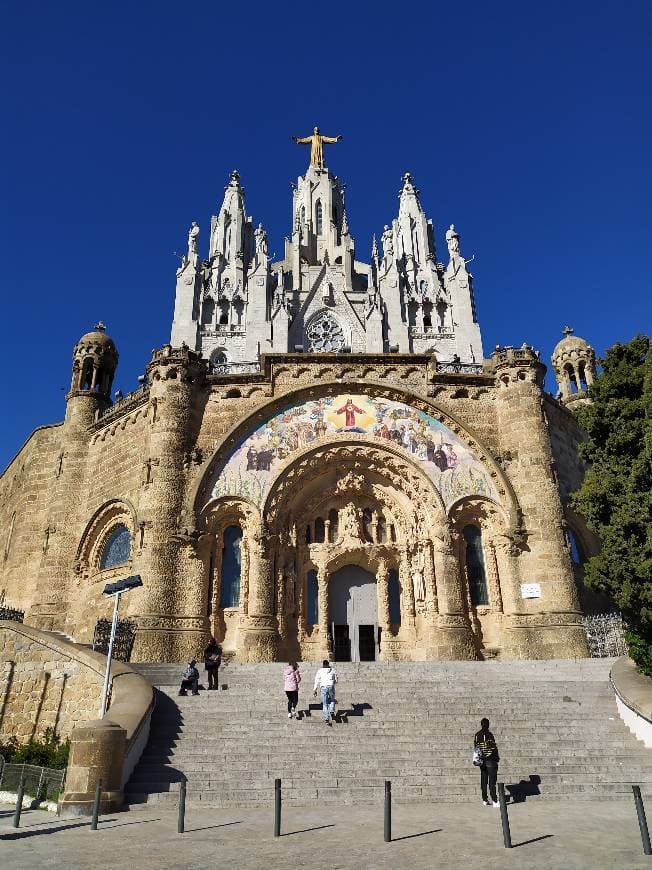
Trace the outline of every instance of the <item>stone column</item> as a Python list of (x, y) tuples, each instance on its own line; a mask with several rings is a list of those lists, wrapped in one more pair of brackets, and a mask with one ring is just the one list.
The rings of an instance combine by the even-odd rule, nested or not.
[(413, 582), (410, 567), (410, 563), (407, 548), (400, 549), (400, 561), (399, 574), (401, 586), (403, 594), (401, 599), (402, 619), (402, 623), (410, 626), (414, 626), (415, 616), (415, 606)]
[(319, 564), (317, 568), (318, 600), (319, 642), (321, 652), (320, 656), (324, 658), (329, 658), (332, 654), (332, 645), (329, 639), (329, 611), (328, 588), (329, 576), (327, 568), (324, 564)]
[(436, 576), (435, 577), (432, 548), (432, 542), (427, 542), (423, 545), (424, 559), (424, 575), (426, 590), (426, 609), (428, 614), (436, 615), (438, 612), (438, 600)]
[(489, 591), (490, 607), (493, 612), (502, 612), (503, 607), (495, 547), (493, 541), (487, 541), (484, 549), (486, 561), (486, 569)]
[(387, 561), (382, 557), (378, 563), (378, 567), (376, 572), (377, 594), (378, 617), (380, 626), (383, 632), (389, 631), (391, 619), (390, 612), (388, 572)]
[(242, 635), (242, 649), (238, 651), (240, 660), (251, 662), (276, 661), (279, 649), (279, 639), (276, 620), (274, 614), (275, 595), (272, 559), (266, 542), (260, 539), (254, 539), (251, 543), (249, 559), (250, 565), (249, 611), (244, 623)]
[(433, 543), (433, 557), (439, 595), (439, 612), (434, 646), (437, 659), (478, 659), (479, 657), (469, 620), (465, 609), (459, 564), (454, 549), (454, 543), (447, 529), (443, 529), (440, 537), (436, 538)]

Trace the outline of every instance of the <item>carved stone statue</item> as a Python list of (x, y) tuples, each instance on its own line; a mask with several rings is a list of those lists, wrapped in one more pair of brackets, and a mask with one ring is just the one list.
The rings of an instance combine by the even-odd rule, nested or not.
[(256, 254), (259, 258), (268, 256), (268, 242), (266, 233), (261, 224), (260, 223), (254, 232), (256, 250)]
[(188, 233), (188, 254), (189, 258), (198, 254), (198, 238), (201, 231), (197, 222), (193, 221)]
[(385, 225), (382, 237), (383, 255), (385, 259), (391, 259), (393, 256), (393, 235), (392, 231), (388, 225)]
[(342, 136), (332, 137), (321, 135), (318, 127), (315, 126), (312, 135), (304, 137), (292, 137), (295, 142), (299, 144), (311, 144), (311, 166), (321, 169), (324, 169), (323, 148), (323, 143), (332, 144), (341, 141)]
[(361, 536), (360, 533), (360, 522), (358, 512), (353, 502), (348, 502), (345, 506), (342, 511), (340, 522), (343, 533), (345, 538), (359, 540)]
[(446, 240), (450, 257), (452, 259), (460, 256), (459, 235), (455, 229), (455, 227), (452, 223), (446, 233)]
[(414, 589), (415, 599), (417, 601), (425, 601), (426, 597), (426, 591), (425, 586), (424, 573), (421, 568), (417, 568), (413, 572), (412, 576)]

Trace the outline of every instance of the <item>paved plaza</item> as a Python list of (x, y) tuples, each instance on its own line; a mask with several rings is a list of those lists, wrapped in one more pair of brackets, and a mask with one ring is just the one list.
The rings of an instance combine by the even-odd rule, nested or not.
[(325, 870), (420, 868), (542, 868), (571, 870), (605, 868), (630, 869), (652, 867), (652, 858), (643, 855), (633, 801), (560, 803), (527, 801), (509, 808), (514, 849), (503, 848), (499, 810), (475, 804), (394, 805), (393, 810), (393, 843), (383, 842), (383, 806), (284, 808), (281, 839), (273, 838), (273, 809), (219, 810), (188, 805), (185, 835), (176, 834), (176, 812), (168, 807), (144, 807), (103, 817), (98, 832), (91, 832), (89, 819), (71, 818), (61, 820), (39, 811), (24, 811), (19, 831), (13, 830), (11, 808), (0, 807), (0, 866), (14, 870), (63, 867), (69, 870), (112, 870), (116, 868), (202, 868), (215, 866), (246, 870), (257, 868), (319, 868)]

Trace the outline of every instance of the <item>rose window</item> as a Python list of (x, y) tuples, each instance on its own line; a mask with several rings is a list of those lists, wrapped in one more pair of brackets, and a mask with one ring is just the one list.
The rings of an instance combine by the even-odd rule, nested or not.
[(341, 325), (333, 315), (329, 312), (324, 312), (313, 319), (307, 328), (306, 332), (311, 351), (316, 352), (335, 352), (340, 351), (344, 348), (345, 342), (344, 334)]

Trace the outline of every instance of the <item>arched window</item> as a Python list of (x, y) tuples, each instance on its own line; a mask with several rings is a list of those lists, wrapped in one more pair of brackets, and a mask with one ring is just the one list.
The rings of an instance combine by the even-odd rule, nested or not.
[(211, 354), (210, 361), (210, 368), (211, 372), (220, 372), (224, 366), (227, 365), (228, 361), (227, 355), (223, 349), (217, 349)]
[(212, 324), (214, 317), (215, 304), (213, 300), (209, 298), (204, 300), (202, 310), (202, 324)]
[(583, 564), (584, 560), (583, 553), (576, 536), (573, 531), (569, 527), (568, 534), (571, 554), (571, 558), (574, 565), (579, 566)]
[(432, 314), (433, 306), (431, 302), (424, 302), (423, 307), (423, 324), (424, 328), (428, 329), (432, 327)]
[(90, 390), (92, 385), (93, 365), (93, 360), (89, 358), (84, 360), (81, 379), (81, 390)]
[(100, 569), (106, 569), (126, 564), (129, 560), (131, 552), (131, 535), (127, 527), (121, 524), (113, 528), (106, 540), (103, 547), (100, 559)]
[(569, 364), (565, 368), (565, 372), (567, 376), (569, 383), (570, 387), (570, 391), (574, 393), (578, 391), (578, 387), (577, 380), (575, 374), (574, 368)]
[(329, 542), (334, 543), (338, 536), (339, 528), (338, 511), (335, 509), (331, 509), (329, 512)]
[(322, 205), (319, 199), (316, 204), (316, 210), (315, 208), (316, 216), (316, 234), (321, 236), (323, 228), (323, 210)]
[(467, 525), (463, 530), (463, 534), (466, 544), (466, 565), (472, 606), (481, 606), (489, 604), (487, 583), (480, 527), (473, 525)]
[(319, 517), (315, 521), (314, 527), (315, 533), (315, 543), (323, 543), (325, 540), (325, 526), (323, 518)]
[(585, 368), (585, 364), (583, 361), (578, 364), (579, 376), (579, 386), (581, 390), (586, 390), (588, 386), (586, 378)]
[(219, 324), (224, 325), (228, 324), (229, 316), (229, 303), (225, 301), (220, 303), (220, 307)]
[(224, 530), (223, 537), (222, 566), (220, 606), (223, 608), (238, 607), (240, 602), (241, 562), (241, 545), (243, 533), (239, 526), (229, 526)]
[(317, 573), (315, 569), (311, 569), (307, 573), (307, 624), (313, 625), (318, 623), (318, 590)]
[(393, 624), (401, 624), (400, 594), (400, 589), (398, 572), (395, 568), (389, 569), (388, 578), (389, 604), (390, 622)]
[(362, 515), (363, 535), (366, 542), (373, 543), (372, 530), (372, 512), (370, 508), (364, 508)]
[(386, 543), (386, 520), (382, 514), (378, 517), (377, 528), (377, 539), (379, 543)]

